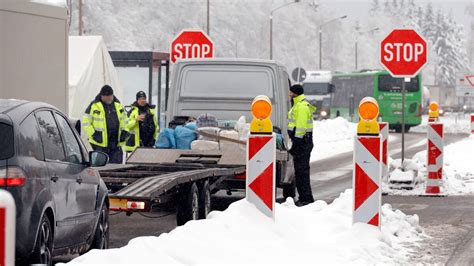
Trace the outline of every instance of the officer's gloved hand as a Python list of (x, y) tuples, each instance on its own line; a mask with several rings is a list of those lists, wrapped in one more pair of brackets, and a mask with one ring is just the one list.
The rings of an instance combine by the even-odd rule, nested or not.
[(292, 141), (292, 146), (289, 152), (292, 156), (295, 156), (300, 153), (300, 151), (303, 144), (304, 146), (303, 139), (295, 138)]

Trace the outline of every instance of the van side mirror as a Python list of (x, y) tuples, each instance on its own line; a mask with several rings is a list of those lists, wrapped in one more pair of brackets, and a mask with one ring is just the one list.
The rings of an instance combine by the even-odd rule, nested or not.
[(90, 153), (89, 151), (90, 165), (93, 167), (99, 167), (104, 166), (108, 163), (109, 159), (109, 156), (106, 154), (102, 152), (98, 151), (91, 151)]
[(329, 84), (329, 93), (334, 93), (335, 91), (335, 85), (333, 84)]

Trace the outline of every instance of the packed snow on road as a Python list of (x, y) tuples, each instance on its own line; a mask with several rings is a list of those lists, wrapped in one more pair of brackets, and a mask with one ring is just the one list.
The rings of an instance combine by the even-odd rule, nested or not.
[(291, 199), (282, 204), (277, 204), (275, 221), (263, 216), (256, 208), (244, 199), (234, 203), (225, 211), (213, 211), (207, 220), (190, 221), (186, 224), (158, 237), (142, 237), (131, 240), (128, 245), (118, 249), (102, 250), (93, 250), (71, 261), (69, 265), (84, 264), (139, 264), (143, 263), (162, 264), (204, 264), (221, 263), (225, 261), (237, 264), (284, 264), (307, 263), (364, 265), (376, 263), (382, 264), (409, 263), (409, 252), (425, 236), (419, 225), (418, 215), (406, 215), (386, 204), (382, 207), (382, 226), (381, 231), (376, 227), (365, 224), (352, 224), (352, 190), (348, 189), (330, 205), (321, 200), (301, 208), (296, 207)]

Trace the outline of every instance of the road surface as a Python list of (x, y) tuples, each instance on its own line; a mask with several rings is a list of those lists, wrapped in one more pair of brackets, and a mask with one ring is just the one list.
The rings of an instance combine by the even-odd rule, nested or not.
[[(433, 238), (426, 238), (420, 247), (416, 247), (418, 252), (411, 254), (413, 261), (420, 262), (437, 263), (455, 265), (474, 265), (474, 244), (473, 240), (474, 234), (474, 196), (436, 198), (392, 196), (383, 196), (383, 202), (388, 203), (408, 214), (417, 213), (420, 217), (420, 225), (425, 228), (425, 233)], [(311, 181), (314, 195), (316, 199), (324, 200), (330, 202), (339, 196), (341, 192), (352, 187), (352, 152), (348, 152), (312, 163)], [(148, 218), (135, 214), (129, 217), (123, 213), (110, 216), (110, 248), (125, 246), (131, 239), (141, 236), (159, 235), (173, 230), (176, 226), (174, 214), (153, 213), (146, 215), (157, 218)], [(423, 133), (411, 133), (406, 135), (406, 158), (410, 158), (416, 153), (425, 149), (424, 141), (427, 135)], [(223, 210), (232, 202), (241, 198), (243, 194), (237, 194), (231, 197), (220, 195), (213, 198), (215, 209)], [(393, 139), (389, 146), (389, 155), (393, 158), (400, 158), (401, 154), (400, 134), (391, 133)], [(446, 145), (460, 140), (466, 135), (446, 135), (445, 139)]]

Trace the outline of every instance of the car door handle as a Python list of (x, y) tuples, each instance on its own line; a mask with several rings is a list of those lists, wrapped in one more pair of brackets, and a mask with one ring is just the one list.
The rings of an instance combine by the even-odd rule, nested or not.
[(55, 175), (51, 177), (51, 181), (56, 182), (58, 181), (59, 177)]
[(83, 182), (83, 179), (80, 177), (79, 176), (76, 180), (77, 183), (80, 184)]

